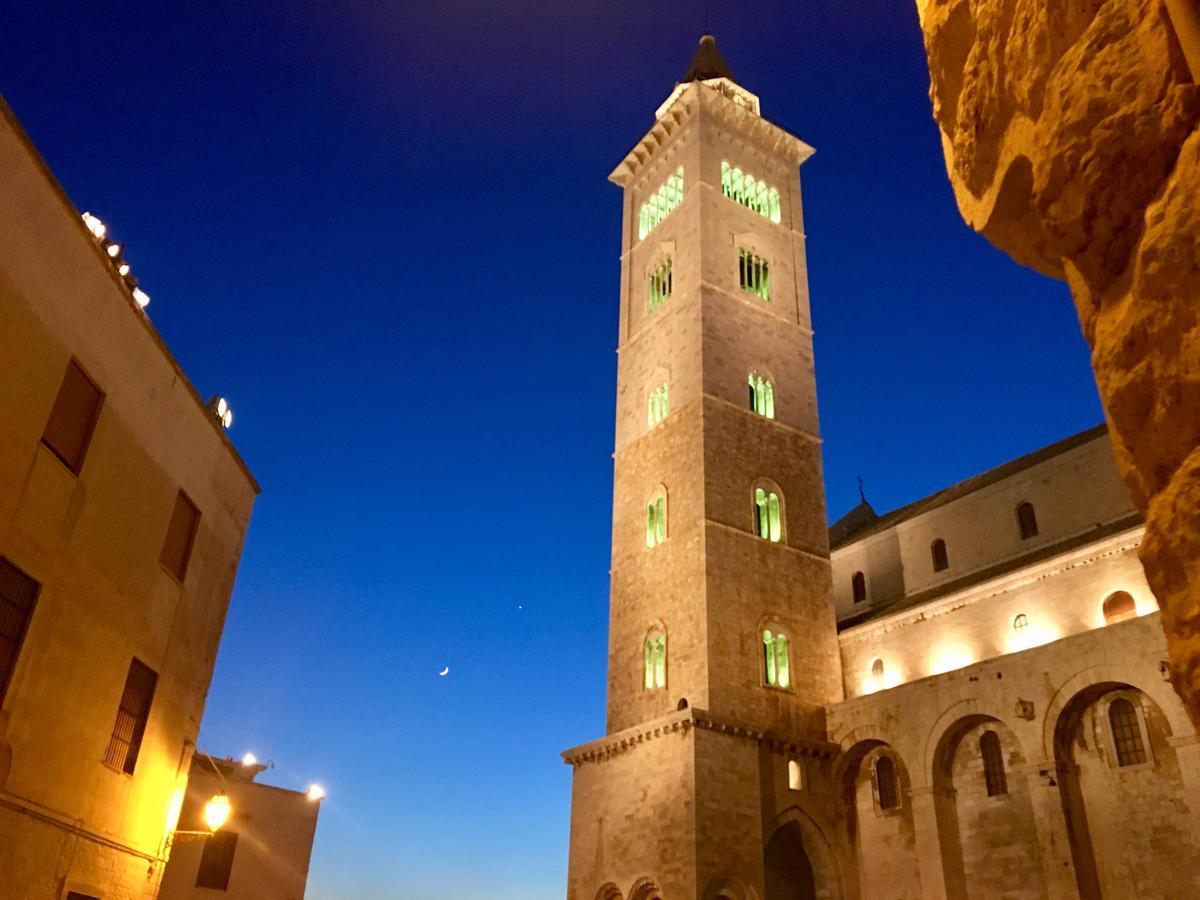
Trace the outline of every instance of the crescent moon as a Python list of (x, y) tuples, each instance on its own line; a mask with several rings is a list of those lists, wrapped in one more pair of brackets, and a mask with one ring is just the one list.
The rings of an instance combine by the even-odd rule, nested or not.
[(448, 666), (442, 669), (438, 674), (442, 677), (446, 676), (450, 670)]

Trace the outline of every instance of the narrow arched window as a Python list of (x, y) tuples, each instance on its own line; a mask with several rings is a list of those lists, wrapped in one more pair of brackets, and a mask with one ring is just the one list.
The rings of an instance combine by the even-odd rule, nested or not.
[(889, 756), (881, 755), (876, 760), (874, 767), (874, 777), (877, 801), (880, 809), (886, 810), (899, 808), (899, 793), (894, 762)]
[(765, 682), (768, 686), (786, 688), (790, 686), (789, 655), (789, 643), (786, 635), (768, 629), (763, 631), (764, 675)]
[(979, 743), (986, 789), (989, 797), (1007, 794), (1007, 786), (1006, 775), (999, 737), (993, 730), (982, 733)]
[(775, 419), (775, 401), (773, 384), (770, 379), (752, 371), (749, 375), (749, 406), (751, 410), (764, 417), (770, 419)]
[(664, 184), (659, 187), (641, 207), (639, 215), (639, 240), (643, 238), (667, 217), (682, 201), (684, 192), (684, 168), (679, 166), (675, 174), (671, 175)]
[(776, 223), (781, 223), (781, 203), (779, 191), (775, 188), (736, 167), (732, 167), (727, 161), (722, 161), (721, 167), (723, 195), (731, 199)]
[(788, 773), (789, 789), (795, 791), (799, 791), (804, 789), (804, 770), (803, 763), (798, 759), (791, 759), (788, 763)]
[(853, 602), (857, 604), (867, 601), (867, 591), (865, 575), (862, 571), (856, 571), (852, 577), (852, 586)]
[(660, 494), (649, 502), (647, 506), (646, 525), (646, 544), (649, 549), (661, 544), (665, 540), (666, 526), (666, 497)]
[(669, 258), (654, 269), (649, 276), (648, 287), (648, 309), (651, 313), (664, 303), (671, 296), (673, 287), (672, 263)]
[(1021, 538), (1024, 540), (1037, 536), (1039, 533), (1035, 510), (1032, 504), (1028, 502), (1022, 502), (1017, 508), (1016, 512)]
[(1105, 624), (1111, 624), (1136, 617), (1136, 604), (1130, 592), (1121, 590), (1111, 594), (1103, 601), (1102, 610)]
[(885, 664), (881, 658), (877, 658), (872, 662), (871, 673), (873, 678), (877, 683), (882, 682), (885, 671)]
[(1112, 701), (1109, 707), (1108, 713), (1117, 760), (1117, 766), (1124, 767), (1146, 763), (1148, 759), (1137, 713), (1132, 702), (1123, 696)]
[(781, 513), (779, 496), (774, 492), (768, 491), (762, 488), (756, 488), (754, 498), (757, 529), (759, 536), (772, 542), (780, 542), (782, 533)]
[(654, 629), (647, 635), (644, 645), (644, 686), (646, 690), (664, 688), (666, 684), (665, 670), (666, 666), (666, 649), (665, 634), (659, 629)]
[(933, 568), (935, 572), (945, 571), (949, 566), (946, 544), (943, 539), (939, 538), (931, 544), (931, 553)]
[(739, 248), (739, 284), (743, 290), (765, 301), (770, 301), (771, 297), (770, 276), (770, 266), (767, 260), (744, 248)]
[(668, 413), (668, 385), (664, 382), (650, 393), (648, 399), (648, 413), (647, 417), (648, 427), (652, 427), (664, 419)]

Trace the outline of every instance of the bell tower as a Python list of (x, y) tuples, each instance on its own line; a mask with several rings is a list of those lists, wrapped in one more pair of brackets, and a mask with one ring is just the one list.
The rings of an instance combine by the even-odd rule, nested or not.
[(609, 176), (623, 191), (623, 213), (611, 581), (607, 737), (563, 753), (574, 769), (569, 886), (570, 900), (738, 897), (739, 886), (769, 900), (763, 859), (775, 817), (798, 792), (820, 793), (832, 751), (825, 739), (824, 706), (843, 697), (832, 602), (799, 173), (812, 148), (761, 117), (759, 98), (736, 83), (711, 36), (705, 36), (684, 78), (658, 110), (652, 128)]

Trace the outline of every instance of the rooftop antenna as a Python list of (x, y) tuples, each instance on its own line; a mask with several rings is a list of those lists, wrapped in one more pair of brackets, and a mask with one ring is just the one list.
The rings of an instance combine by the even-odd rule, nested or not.
[(863, 479), (861, 475), (857, 476), (858, 489), (860, 497), (860, 501), (865, 504), (867, 502), (865, 496), (864, 487), (864, 483)]

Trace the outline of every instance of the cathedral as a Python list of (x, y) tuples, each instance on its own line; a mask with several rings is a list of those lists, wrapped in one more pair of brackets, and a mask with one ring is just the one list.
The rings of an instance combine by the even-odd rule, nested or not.
[(736, 82), (711, 37), (706, 35), (683, 79), (656, 112), (653, 127), (609, 176), (624, 189), (606, 735), (562, 754), (573, 770), (568, 900), (793, 900), (797, 898), (1104, 898), (1200, 897), (1200, 742), (1169, 681), (1158, 609), (1136, 558), (1143, 526), (1118, 477), (1105, 426), (1074, 435), (884, 515), (864, 501), (829, 527), (824, 500), (799, 168), (813, 149), (761, 115), (759, 98)]

